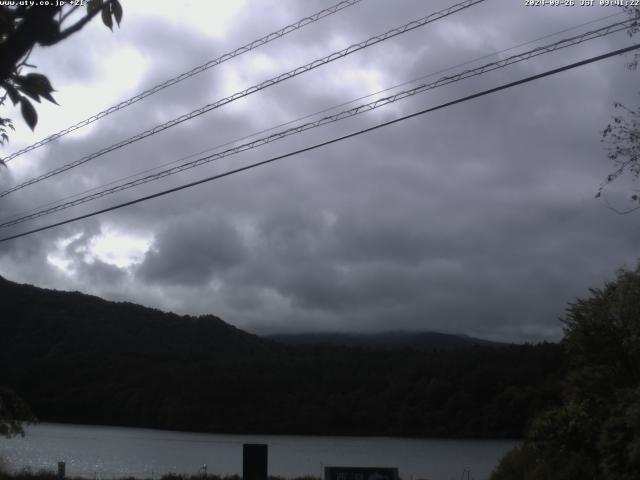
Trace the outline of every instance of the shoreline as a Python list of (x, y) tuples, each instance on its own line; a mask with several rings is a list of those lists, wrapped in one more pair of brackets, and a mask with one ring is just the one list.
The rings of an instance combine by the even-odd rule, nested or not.
[(291, 433), (245, 432), (203, 431), (175, 430), (142, 426), (83, 423), (71, 423), (47, 421), (31, 423), (24, 422), (25, 436), (28, 429), (35, 427), (55, 427), (88, 428), (110, 429), (117, 430), (128, 429), (146, 431), (152, 433), (158, 433), (165, 432), (171, 434), (224, 436), (283, 437), (314, 438), (370, 439), (409, 440), (430, 440), (460, 442), (468, 441), (473, 442), (490, 442), (494, 441), (499, 442), (520, 442), (524, 438), (519, 438), (496, 436), (489, 437), (441, 436), (411, 436), (364, 434), (351, 434), (331, 433), (325, 434), (303, 433)]

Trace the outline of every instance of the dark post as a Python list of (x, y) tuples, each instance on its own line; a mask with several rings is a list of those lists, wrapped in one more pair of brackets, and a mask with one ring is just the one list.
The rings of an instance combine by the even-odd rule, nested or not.
[(337, 467), (329, 466), (324, 468), (324, 480), (399, 480), (398, 471), (397, 467)]
[(265, 444), (243, 444), (243, 480), (267, 480), (268, 462), (268, 446)]
[(58, 462), (58, 477), (62, 479), (63, 478), (66, 476), (66, 466), (65, 462)]

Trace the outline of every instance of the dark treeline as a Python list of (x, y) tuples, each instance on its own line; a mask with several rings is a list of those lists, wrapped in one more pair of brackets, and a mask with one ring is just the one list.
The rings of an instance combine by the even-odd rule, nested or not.
[(509, 344), (490, 341), (463, 335), (446, 334), (435, 332), (416, 332), (388, 331), (377, 333), (344, 333), (340, 332), (292, 334), (276, 334), (265, 337), (278, 342), (301, 347), (324, 345), (347, 347), (370, 348), (388, 350), (408, 348), (424, 351), (441, 350), (458, 350), (474, 346), (484, 346), (503, 347)]
[(51, 291), (0, 280), (0, 304), (3, 310), (0, 323), (0, 384), (9, 385), (24, 398), (41, 421), (122, 425), (209, 432), (386, 435), (460, 437), (521, 437), (533, 415), (559, 402), (558, 385), (564, 366), (563, 354), (557, 345), (472, 347), (457, 351), (384, 350), (321, 346), (302, 348), (282, 345), (242, 332), (214, 317), (182, 317), (126, 303), (109, 302), (82, 294)]

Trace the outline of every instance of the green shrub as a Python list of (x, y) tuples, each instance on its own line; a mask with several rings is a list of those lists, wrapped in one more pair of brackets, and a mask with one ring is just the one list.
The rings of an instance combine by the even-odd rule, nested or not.
[(507, 453), (491, 476), (491, 480), (568, 480), (585, 479), (594, 480), (600, 478), (596, 464), (588, 459), (574, 453), (561, 451), (540, 450), (530, 445), (526, 444), (516, 447)]
[(640, 263), (636, 271), (620, 271), (615, 281), (607, 284), (603, 289), (591, 289), (589, 298), (577, 300), (569, 306), (564, 322), (565, 334), (562, 344), (569, 362), (568, 372), (562, 382), (563, 404), (547, 411), (534, 420), (522, 446), (511, 451), (505, 456), (492, 476), (492, 480), (569, 480), (587, 478), (594, 480), (635, 480), (640, 478)]

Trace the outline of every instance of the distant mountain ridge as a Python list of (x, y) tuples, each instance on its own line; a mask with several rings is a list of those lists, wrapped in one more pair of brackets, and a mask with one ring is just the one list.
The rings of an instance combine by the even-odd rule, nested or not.
[[(312, 346), (324, 346), (387, 349), (393, 350), (407, 348), (423, 351), (440, 350), (452, 351), (475, 346), (503, 347), (510, 344), (495, 342), (468, 336), (433, 332), (411, 332), (393, 331), (367, 334), (351, 332), (278, 334), (257, 336), (237, 328), (212, 315), (195, 316), (174, 314), (127, 302), (114, 302), (78, 292), (68, 292), (41, 288), (31, 285), (12, 282), (0, 276), (0, 303), (3, 313), (0, 323), (5, 338), (10, 338), (12, 333), (19, 334), (14, 328), (18, 328), (25, 332), (29, 329), (39, 330), (52, 328), (51, 337), (54, 342), (62, 342), (58, 347), (67, 348), (64, 344), (69, 343), (98, 341), (94, 347), (100, 350), (108, 347), (121, 348), (135, 341), (131, 348), (137, 349), (144, 344), (146, 349), (176, 352), (178, 350), (195, 352), (228, 351), (240, 352), (257, 348), (274, 348), (278, 344), (297, 347)], [(149, 319), (157, 323), (156, 328), (164, 331), (165, 335), (159, 335), (148, 324)], [(8, 322), (12, 314), (20, 317), (20, 323)], [(113, 322), (126, 325), (123, 329), (114, 328)], [(31, 324), (37, 320), (38, 326)]]
[[(293, 336), (298, 342), (322, 341), (311, 348), (246, 333), (212, 315), (182, 316), (125, 302), (113, 302), (77, 292), (63, 292), (14, 283), (0, 277), (0, 385), (7, 385), (28, 403), (40, 421), (230, 433), (520, 438), (532, 414), (558, 402), (557, 380), (562, 373), (563, 353), (557, 344), (493, 346), (461, 347), (479, 340), (442, 334), (390, 334), (347, 338), (353, 346), (336, 346), (346, 342), (345, 337), (331, 337), (332, 346), (323, 335)], [(382, 345), (373, 351), (362, 343)]]
[(31, 338), (32, 349), (27, 345), (22, 345), (27, 349), (20, 354), (46, 355), (51, 350), (72, 352), (81, 349), (95, 352), (124, 354), (143, 351), (149, 356), (209, 354), (213, 352), (242, 352), (275, 347), (272, 342), (239, 329), (212, 315), (194, 316), (173, 314), (127, 302), (112, 302), (87, 294), (46, 289), (27, 284), (14, 283), (0, 276), (0, 353), (14, 351), (16, 339)]
[(415, 332), (389, 331), (376, 333), (343, 333), (339, 332), (323, 333), (279, 334), (268, 335), (266, 338), (288, 345), (297, 346), (331, 346), (394, 350), (408, 348), (423, 351), (441, 350), (448, 351), (458, 350), (475, 346), (492, 347), (505, 347), (511, 344), (476, 338), (464, 335), (448, 334), (433, 332)]

